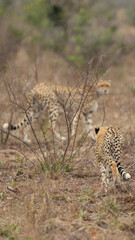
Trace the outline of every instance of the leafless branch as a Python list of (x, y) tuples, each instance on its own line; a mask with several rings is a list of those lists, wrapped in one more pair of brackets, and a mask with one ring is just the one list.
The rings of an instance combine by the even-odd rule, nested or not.
[[(11, 135), (11, 131), (9, 135), (14, 138), (18, 140), (24, 144), (24, 145), (30, 149), (33, 154), (34, 152), (34, 154), (37, 158), (40, 163), (41, 163), (40, 158), (40, 157), (33, 147), (29, 144), (24, 141), (20, 138), (12, 134)], [(8, 131), (4, 130), (0, 127), (0, 129), (3, 133), (8, 134)]]
[[(27, 112), (27, 110), (18, 103), (17, 102), (16, 96), (15, 95), (10, 85), (11, 84), (6, 84), (6, 88), (11, 102), (16, 105), (21, 109), (22, 109), (26, 116), (30, 125), (32, 131), (37, 143), (41, 153), (43, 157), (43, 158), (46, 162), (47, 164), (47, 160), (44, 154), (44, 152), (43, 152), (37, 137), (32, 125), (28, 115)], [(11, 92), (12, 95), (10, 95), (10, 90)], [(12, 101), (12, 97), (13, 95), (13, 99)], [(11, 126), (11, 123), (10, 124)]]
[(105, 117), (106, 114), (105, 109), (105, 103), (103, 101), (103, 114), (102, 127), (104, 125)]

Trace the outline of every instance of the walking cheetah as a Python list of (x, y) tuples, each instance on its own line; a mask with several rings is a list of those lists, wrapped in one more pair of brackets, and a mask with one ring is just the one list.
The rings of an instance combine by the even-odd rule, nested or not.
[(121, 176), (124, 180), (128, 180), (131, 178), (130, 174), (125, 172), (121, 165), (120, 159), (123, 146), (123, 138), (120, 132), (117, 128), (115, 128), (112, 126), (109, 127), (103, 126), (104, 127), (96, 128), (95, 131), (97, 135), (96, 144), (96, 158), (99, 164), (101, 170), (102, 178), (102, 187), (103, 189), (105, 185), (105, 190), (107, 191), (109, 184), (109, 170), (111, 170), (113, 177), (114, 184), (120, 183), (119, 182), (119, 178), (120, 174)]
[[(55, 129), (56, 123), (57, 118), (60, 112), (63, 111), (63, 105), (67, 111), (72, 108), (74, 114), (72, 123), (71, 136), (75, 134), (77, 122), (81, 115), (84, 120), (87, 132), (90, 137), (94, 139), (93, 129), (92, 124), (92, 116), (93, 112), (97, 110), (98, 106), (97, 102), (98, 98), (109, 93), (110, 85), (110, 81), (104, 80), (100, 80), (95, 84), (91, 85), (88, 89), (88, 85), (85, 90), (85, 95), (84, 92), (84, 87), (76, 88), (68, 87), (54, 84), (46, 83), (41, 83), (35, 86), (31, 91), (29, 97), (29, 106), (25, 117), (17, 124), (10, 126), (10, 130), (15, 130), (19, 129), (23, 127), (24, 129), (24, 141), (29, 142), (31, 141), (28, 138), (28, 131), (31, 123), (32, 123), (39, 118), (41, 111), (47, 111), (53, 132), (54, 132), (56, 137), (59, 139), (65, 140), (66, 139), (59, 134)], [(3, 126), (4, 129), (8, 129), (9, 125), (7, 122)], [(81, 113), (79, 109), (80, 103), (82, 104)], [(83, 101), (80, 100), (83, 98)]]

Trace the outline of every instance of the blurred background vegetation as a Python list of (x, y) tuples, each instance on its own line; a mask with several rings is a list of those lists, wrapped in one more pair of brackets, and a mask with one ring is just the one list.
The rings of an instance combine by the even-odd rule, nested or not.
[(1, 66), (7, 61), (11, 54), (15, 53), (20, 46), (27, 48), (28, 53), (32, 56), (37, 51), (44, 51), (48, 48), (59, 54), (78, 67), (83, 67), (89, 59), (95, 56), (97, 57), (102, 55), (106, 55), (109, 64), (115, 64), (123, 56), (135, 51), (135, 0), (78, 0), (0, 0), (0, 64)]

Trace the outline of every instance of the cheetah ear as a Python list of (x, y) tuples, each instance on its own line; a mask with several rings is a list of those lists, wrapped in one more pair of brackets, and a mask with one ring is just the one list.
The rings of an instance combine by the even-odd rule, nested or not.
[(111, 85), (111, 79), (110, 79), (108, 80), (107, 80)]
[(99, 132), (100, 128), (95, 128), (95, 133), (97, 134)]

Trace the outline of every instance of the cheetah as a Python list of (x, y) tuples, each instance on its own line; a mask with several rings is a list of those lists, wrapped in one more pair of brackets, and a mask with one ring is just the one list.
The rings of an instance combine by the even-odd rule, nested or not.
[(119, 186), (117, 185), (120, 181), (119, 176), (121, 176), (124, 180), (128, 180), (132, 177), (131, 176), (130, 174), (125, 172), (125, 171), (121, 165), (120, 159), (123, 146), (123, 137), (119, 130), (119, 129), (116, 128), (112, 126), (106, 127), (108, 126), (104, 126), (99, 128), (95, 128), (96, 136), (96, 158), (99, 164), (101, 170), (102, 182), (102, 190), (103, 188), (107, 192), (109, 185), (109, 181), (110, 177), (109, 175), (110, 171), (111, 171), (113, 178), (113, 182), (114, 186)]
[[(56, 84), (44, 83), (40, 83), (34, 87), (31, 91), (29, 95), (29, 100), (28, 98), (29, 104), (28, 109), (25, 116), (23, 118), (19, 123), (14, 125), (10, 124), (10, 130), (15, 130), (23, 128), (24, 132), (23, 140), (26, 142), (32, 142), (28, 137), (29, 128), (31, 124), (39, 118), (41, 111), (47, 111), (51, 125), (51, 127), (57, 139), (65, 140), (65, 137), (62, 137), (56, 130), (56, 122), (59, 115), (63, 110), (64, 105), (67, 112), (69, 109), (72, 109), (74, 114), (72, 124), (71, 135), (72, 137), (75, 133), (78, 120), (81, 116), (85, 122), (86, 130), (90, 138), (94, 139), (95, 137), (93, 132), (92, 119), (92, 114), (97, 110), (98, 106), (98, 99), (103, 95), (109, 94), (110, 84), (110, 80), (100, 80), (95, 84), (89, 87), (86, 87), (85, 92), (85, 101), (83, 101), (81, 115), (79, 111), (80, 101), (84, 93), (84, 87), (76, 88), (69, 87), (63, 86)], [(9, 124), (4, 122), (3, 128), (8, 130)]]

